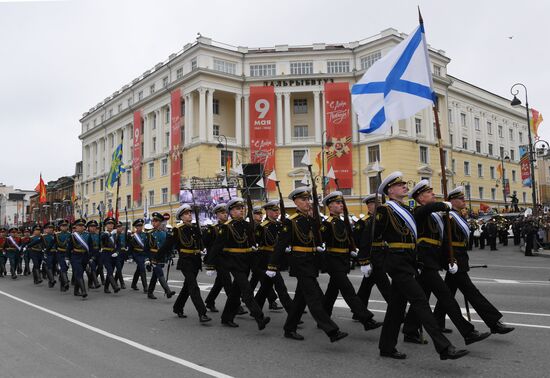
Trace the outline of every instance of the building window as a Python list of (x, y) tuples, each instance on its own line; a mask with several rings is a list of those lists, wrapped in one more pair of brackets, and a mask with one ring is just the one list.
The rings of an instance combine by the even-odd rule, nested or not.
[(122, 112), (122, 106), (123, 106), (121, 102), (120, 105), (119, 103), (117, 107), (117, 111), (118, 113)]
[(308, 99), (294, 99), (293, 104), (294, 102), (294, 114), (304, 114), (308, 113), (307, 100)]
[(155, 204), (155, 199), (154, 190), (150, 190), (148, 193), (148, 205), (151, 206)]
[(308, 136), (308, 126), (306, 125), (295, 125), (294, 128), (294, 138), (307, 138)]
[(462, 148), (464, 149), (468, 149), (468, 138), (463, 137), (462, 140)]
[(165, 124), (169, 124), (170, 122), (170, 109), (171, 108), (167, 107), (165, 109)]
[(481, 177), (479, 178), (483, 177), (483, 166), (482, 164), (478, 164), (477, 166), (478, 172), (478, 177)]
[(94, 201), (92, 204), (92, 214), (96, 214), (96, 204)]
[(152, 152), (155, 153), (156, 153), (157, 139), (158, 138), (154, 137), (152, 139)]
[(337, 60), (333, 61), (328, 61), (327, 64), (327, 73), (345, 73), (350, 72), (350, 64), (349, 60)]
[(524, 133), (520, 132), (518, 134), (519, 139), (519, 143), (523, 143), (523, 134)]
[(128, 170), (126, 172), (126, 184), (127, 186), (131, 185), (131, 181), (132, 175), (131, 177), (131, 172), (132, 171)]
[(132, 208), (131, 197), (131, 195), (127, 195), (126, 198), (126, 209), (128, 209)]
[(236, 65), (235, 63), (219, 59), (214, 59), (214, 70), (234, 75), (236, 74)]
[(453, 134), (450, 134), (450, 142), (451, 146), (453, 146), (454, 138)]
[(516, 182), (516, 171), (514, 170), (512, 170), (512, 181), (515, 182)]
[(250, 76), (252, 77), (256, 77), (275, 76), (276, 74), (276, 67), (275, 63), (270, 63), (266, 64), (251, 64), (250, 67)]
[(165, 158), (161, 160), (161, 175), (164, 176), (168, 174), (168, 160), (169, 159)]
[(296, 189), (296, 188), (305, 186), (307, 185), (303, 183), (302, 180), (294, 180), (294, 189)]
[(168, 87), (169, 82), (169, 78), (167, 76), (162, 79), (163, 83), (163, 86), (164, 88)]
[(220, 114), (220, 106), (219, 99), (213, 99), (213, 114), (218, 115)]
[(474, 121), (475, 129), (476, 131), (480, 131), (480, 119), (476, 117), (475, 119), (474, 117)]
[(96, 183), (95, 179), (92, 183), (92, 193), (95, 193), (96, 191)]
[(511, 161), (515, 161), (515, 151), (516, 150), (512, 149), (510, 151), (510, 159)]
[(89, 185), (87, 182), (85, 185), (85, 195), (88, 195), (89, 191)]
[(155, 91), (155, 84), (151, 84), (153, 85), (150, 85), (149, 89), (150, 93), (150, 95), (154, 93)]
[(470, 184), (467, 184), (465, 187), (465, 193), (466, 197), (470, 199), (471, 195), (471, 188)]
[(466, 127), (466, 114), (462, 113), (460, 114), (461, 122), (461, 126)]
[(127, 101), (127, 106), (130, 107), (131, 107), (132, 103), (132, 98), (128, 98)]
[(143, 91), (139, 91), (138, 94), (138, 101), (142, 100), (143, 98)]
[(436, 76), (441, 76), (441, 66), (437, 65), (434, 64), (433, 67), (433, 75)]
[(492, 166), (490, 168), (490, 175), (491, 179), (493, 179), (494, 181), (495, 177), (495, 168), (496, 167)]
[(415, 118), (415, 124), (416, 134), (418, 135), (422, 133), (422, 120), (418, 118)]
[(193, 58), (191, 61), (191, 70), (194, 70), (198, 68), (197, 59), (198, 58)]
[(290, 62), (290, 65), (291, 75), (304, 75), (313, 74), (313, 62), (309, 61), (301, 61), (297, 62)]
[(103, 191), (104, 184), (104, 180), (102, 179), (99, 180), (100, 185), (99, 186), (99, 190), (100, 192)]
[(369, 189), (369, 193), (375, 193), (377, 190), (379, 184), (378, 177), (376, 176), (370, 176), (368, 177)]
[(503, 127), (502, 125), (498, 125), (498, 134), (499, 138), (503, 138)]
[(482, 199), (483, 199), (484, 192), (484, 188), (483, 187), (479, 187), (479, 198)]
[(509, 129), (509, 137), (510, 141), (514, 141), (514, 136), (513, 129)]
[(368, 161), (369, 163), (380, 162), (380, 147), (379, 145), (375, 145), (373, 146), (369, 146), (368, 149)]
[(456, 160), (454, 159), (452, 159), (451, 164), (452, 165), (451, 169), (453, 173), (456, 173)]
[(493, 144), (489, 143), (488, 146), (488, 153), (491, 157), (493, 154)]
[(302, 163), (302, 160), (307, 150), (293, 150), (293, 166), (294, 168), (298, 167), (302, 167), (306, 166)]
[(168, 189), (166, 188), (162, 188), (161, 191), (161, 198), (162, 204), (166, 204), (168, 201)]
[(491, 188), (491, 198), (492, 200), (496, 200), (496, 188)]
[(487, 131), (488, 135), (492, 135), (492, 126), (491, 122), (487, 122)]
[(466, 161), (464, 163), (464, 175), (469, 176), (470, 174), (470, 163)]
[(420, 162), (424, 164), (428, 164), (428, 148), (424, 146), (420, 146)]
[(476, 141), (476, 151), (477, 153), (481, 153), (481, 141), (477, 140)]
[(376, 51), (372, 53), (361, 58), (360, 65), (361, 63), (361, 68), (362, 70), (366, 70), (370, 68), (375, 62), (381, 58), (381, 51)]
[(183, 67), (182, 69), (181, 67), (177, 69), (176, 73), (176, 77), (177, 79), (181, 79), (183, 76)]
[(523, 203), (526, 203), (526, 192), (523, 192), (522, 199), (523, 197)]
[(157, 121), (156, 113), (153, 113), (152, 120), (152, 129), (155, 130), (156, 128), (156, 119)]
[(148, 165), (148, 177), (149, 179), (153, 179), (154, 177), (154, 162), (150, 162)]
[(220, 134), (220, 125), (218, 125), (214, 124), (213, 127), (213, 136), (219, 136)]
[(227, 164), (227, 162), (228, 158), (231, 164), (231, 167), (233, 167), (233, 151), (226, 150), (222, 150), (219, 152), (221, 152), (220, 156), (221, 156), (220, 162), (220, 166), (224, 168), (225, 168)]
[(502, 158), (504, 158), (504, 147), (501, 146), (499, 149), (501, 159)]
[(452, 109), (448, 109), (448, 123), (451, 124), (453, 123)]

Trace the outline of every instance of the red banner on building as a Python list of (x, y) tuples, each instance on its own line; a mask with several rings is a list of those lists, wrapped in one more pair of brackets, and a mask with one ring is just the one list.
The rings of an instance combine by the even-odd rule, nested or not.
[(350, 91), (348, 83), (325, 83), (325, 112), (327, 141), (333, 143), (327, 150), (327, 173), (332, 167), (341, 188), (351, 189), (353, 185), (352, 148), (351, 113)]
[[(264, 165), (264, 175), (269, 175), (275, 167), (275, 129), (276, 125), (275, 112), (275, 94), (273, 86), (258, 86), (254, 87), (250, 87), (250, 103), (249, 107), (250, 121), (250, 137), (251, 159), (251, 163), (260, 163)], [(276, 184), (270, 180), (267, 181), (267, 190), (274, 190)]]
[(179, 198), (180, 189), (181, 167), (181, 128), (182, 124), (181, 111), (181, 90), (177, 89), (171, 93), (171, 148), (170, 152), (171, 160), (171, 192), (172, 196), (177, 196), (174, 198)]
[(136, 207), (140, 206), (141, 198), (141, 165), (142, 151), (141, 149), (142, 141), (143, 121), (140, 110), (134, 112), (133, 140), (133, 149), (132, 170), (133, 196), (132, 194), (134, 205)]

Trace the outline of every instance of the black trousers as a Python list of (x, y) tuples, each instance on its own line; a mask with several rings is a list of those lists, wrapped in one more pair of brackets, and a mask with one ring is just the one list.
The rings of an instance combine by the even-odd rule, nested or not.
[[(455, 325), (462, 336), (465, 337), (476, 328), (462, 316), (460, 307), (447, 285), (441, 277), (438, 271), (433, 269), (424, 269), (418, 279), (420, 284), (424, 290), (427, 298), (433, 293), (437, 299), (439, 304), (449, 316), (451, 320)], [(408, 335), (419, 336), (420, 322), (419, 318), (413, 310), (409, 308), (403, 327), (403, 333)]]
[(189, 264), (185, 264), (180, 270), (184, 276), (184, 282), (181, 290), (173, 306), (173, 309), (175, 313), (183, 312), (187, 300), (190, 296), (197, 313), (200, 315), (206, 314), (206, 308), (201, 296), (200, 289), (197, 282), (197, 277), (199, 269)]
[[(467, 272), (458, 272), (454, 274), (446, 273), (445, 281), (453, 297), (456, 293), (457, 289), (461, 291), (467, 300), (486, 324), (487, 326), (492, 327), (502, 318), (502, 314), (483, 296), (472, 282)], [(444, 327), (446, 312), (444, 306), (437, 302), (434, 313), (440, 327)]]
[(231, 275), (233, 276), (233, 280), (229, 294), (221, 316), (222, 321), (233, 321), (238, 311), (240, 304), (240, 299), (241, 297), (253, 317), (257, 319), (262, 319), (264, 316), (262, 311), (254, 299), (253, 292), (248, 279), (248, 273), (240, 271), (230, 271)]
[(486, 240), (487, 238), (485, 236), (481, 236), (480, 239), (480, 249), (484, 249), (485, 248)]
[[(254, 269), (251, 276), (250, 280), (250, 284), (253, 291), (255, 290), (259, 282), (261, 285), (261, 283), (265, 274), (266, 269)], [(267, 298), (269, 302), (270, 303), (274, 302), (277, 298), (277, 295), (275, 291), (272, 286), (271, 290), (269, 290), (267, 294)]]
[(391, 289), (391, 285), (388, 277), (385, 270), (382, 267), (374, 266), (371, 274), (368, 278), (363, 276), (357, 295), (367, 307), (373, 287), (376, 283), (376, 286), (386, 302), (389, 303), (390, 299)]
[(444, 352), (451, 344), (449, 340), (443, 335), (434, 317), (425, 294), (419, 283), (412, 274), (401, 270), (396, 270), (391, 276), (392, 280), (391, 287), (391, 298), (388, 305), (379, 341), (379, 349), (383, 352), (390, 352), (394, 351), (396, 346), (400, 327), (404, 317), (407, 300), (426, 331), (429, 334), (438, 353)]
[(323, 294), (316, 277), (302, 277), (297, 277), (297, 286), (291, 310), (288, 314), (284, 327), (284, 331), (296, 331), (298, 324), (307, 305), (310, 313), (320, 328), (329, 336), (335, 333), (339, 330), (338, 326), (332, 321), (330, 317), (325, 311), (323, 307)]
[(223, 288), (228, 298), (231, 290), (231, 283), (232, 285), (231, 277), (229, 271), (225, 270), (221, 266), (216, 268), (216, 276), (214, 284), (211, 289), (204, 302), (208, 305), (214, 305), (217, 297)]
[(530, 234), (527, 234), (525, 237), (525, 256), (532, 256), (532, 252), (534, 245), (534, 235)]
[(497, 247), (496, 236), (494, 237), (490, 237), (489, 236), (488, 241), (490, 248), (490, 250), (497, 250)]
[(330, 277), (326, 292), (324, 296), (323, 307), (326, 313), (330, 316), (332, 312), (339, 291), (344, 299), (357, 319), (363, 322), (370, 320), (374, 317), (373, 313), (369, 311), (367, 307), (361, 299), (357, 295), (353, 286), (348, 277), (346, 272), (334, 272), (329, 273)]
[(264, 274), (264, 277), (261, 277), (260, 282), (260, 288), (256, 294), (255, 299), (258, 304), (260, 308), (263, 308), (266, 299), (269, 299), (270, 294), (274, 288), (277, 293), (282, 305), (288, 313), (289, 312), (292, 304), (292, 300), (288, 293), (288, 291), (283, 279), (280, 273), (276, 271), (276, 275), (272, 278), (271, 278)]

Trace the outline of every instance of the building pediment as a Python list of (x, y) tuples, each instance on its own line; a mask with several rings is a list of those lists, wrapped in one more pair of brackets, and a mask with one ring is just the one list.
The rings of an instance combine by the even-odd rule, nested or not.
[(433, 175), (433, 169), (426, 165), (422, 165), (418, 168), (417, 172), (419, 175), (424, 176), (429, 176)]
[(289, 177), (300, 177), (310, 173), (306, 167), (298, 167), (300, 168), (296, 168), (289, 171), (288, 174)]

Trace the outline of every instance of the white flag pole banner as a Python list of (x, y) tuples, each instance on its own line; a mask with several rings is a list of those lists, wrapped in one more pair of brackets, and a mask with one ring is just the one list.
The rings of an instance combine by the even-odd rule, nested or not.
[(313, 165), (311, 163), (311, 162), (308, 150), (306, 150), (304, 155), (301, 161), (301, 163), (307, 166)]
[(384, 134), (392, 123), (400, 120), (409, 118), (421, 110), (429, 106), (433, 106), (435, 94), (433, 90), (432, 78), (423, 24), (421, 23), (408, 37), (370, 67), (358, 83), (353, 86), (351, 91), (354, 110), (358, 114), (359, 132), (368, 133)]
[(277, 181), (277, 178), (275, 170), (273, 170), (269, 176), (268, 175), (267, 179), (275, 182)]
[(335, 173), (332, 166), (331, 165), (330, 169), (326, 175), (327, 178), (336, 179)]

